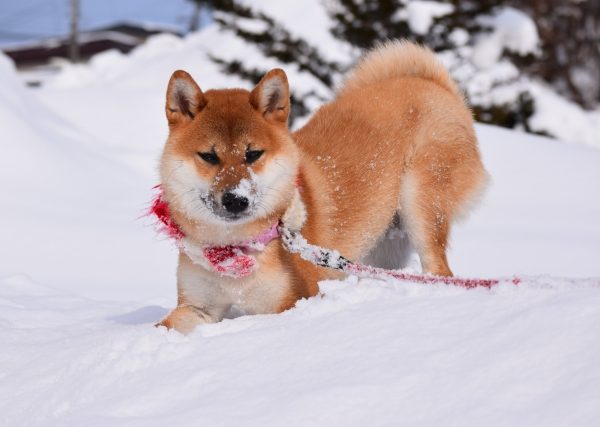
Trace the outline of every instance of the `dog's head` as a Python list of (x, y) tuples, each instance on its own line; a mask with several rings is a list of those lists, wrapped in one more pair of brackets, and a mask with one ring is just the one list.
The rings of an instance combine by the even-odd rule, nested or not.
[(240, 89), (214, 90), (203, 92), (189, 74), (183, 71), (176, 71), (169, 81), (166, 102), (166, 111), (170, 132), (160, 163), (161, 182), (171, 209), (193, 223), (209, 224), (213, 227), (229, 227), (267, 219), (271, 221), (281, 216), (294, 196), (294, 184), (298, 166), (298, 153), (288, 130), (287, 123), (290, 106), (287, 77), (281, 69), (274, 69), (266, 74), (260, 82), (251, 92)]

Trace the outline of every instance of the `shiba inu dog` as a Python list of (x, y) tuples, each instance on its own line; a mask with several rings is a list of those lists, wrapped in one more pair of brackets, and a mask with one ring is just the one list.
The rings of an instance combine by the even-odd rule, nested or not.
[[(160, 163), (161, 184), (165, 203), (182, 236), (177, 274), (178, 306), (159, 324), (188, 333), (198, 324), (217, 321), (236, 314), (277, 313), (294, 306), (298, 299), (318, 294), (318, 282), (338, 274), (313, 265), (286, 251), (275, 234), (269, 232), (279, 220), (302, 233), (311, 243), (336, 249), (348, 259), (378, 259), (377, 251), (390, 249), (383, 236), (401, 222), (427, 273), (452, 276), (445, 254), (452, 222), (467, 211), (483, 188), (487, 175), (482, 164), (469, 108), (448, 72), (428, 49), (403, 41), (385, 43), (368, 53), (351, 73), (332, 102), (320, 108), (305, 126), (291, 134), (287, 127), (291, 99), (286, 74), (280, 68), (269, 71), (252, 91), (232, 89), (202, 91), (189, 74), (177, 70), (169, 81), (166, 100), (166, 114), (170, 131)], [(241, 274), (228, 274), (227, 266), (216, 270), (211, 248), (229, 247), (247, 268)]]

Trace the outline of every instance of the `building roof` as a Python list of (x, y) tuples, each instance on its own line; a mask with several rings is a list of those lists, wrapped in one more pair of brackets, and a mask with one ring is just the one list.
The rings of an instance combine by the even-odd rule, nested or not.
[[(177, 35), (182, 35), (173, 27), (150, 24), (146, 24), (126, 22), (121, 22), (113, 25), (82, 32), (78, 36), (80, 57), (83, 61), (100, 52), (111, 49), (116, 49), (122, 52), (127, 53), (153, 35), (166, 32)], [(19, 68), (34, 66), (48, 63), (53, 58), (69, 58), (69, 38), (54, 38), (43, 39), (3, 48), (4, 53), (12, 59)]]

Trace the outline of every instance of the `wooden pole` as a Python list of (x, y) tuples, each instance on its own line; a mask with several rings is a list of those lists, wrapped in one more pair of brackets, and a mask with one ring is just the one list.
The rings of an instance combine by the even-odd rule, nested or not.
[(70, 0), (70, 23), (69, 46), (69, 56), (72, 62), (77, 62), (80, 60), (80, 56), (78, 40), (78, 34), (80, 11), (80, 4), (79, 0)]

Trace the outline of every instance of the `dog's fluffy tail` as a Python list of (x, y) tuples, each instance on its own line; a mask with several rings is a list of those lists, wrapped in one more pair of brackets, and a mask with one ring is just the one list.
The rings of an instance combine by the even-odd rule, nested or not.
[(361, 59), (339, 91), (340, 94), (384, 80), (406, 77), (418, 77), (432, 81), (441, 86), (462, 99), (463, 95), (443, 64), (436, 58), (433, 52), (429, 49), (405, 40), (396, 40), (382, 43), (369, 52)]

